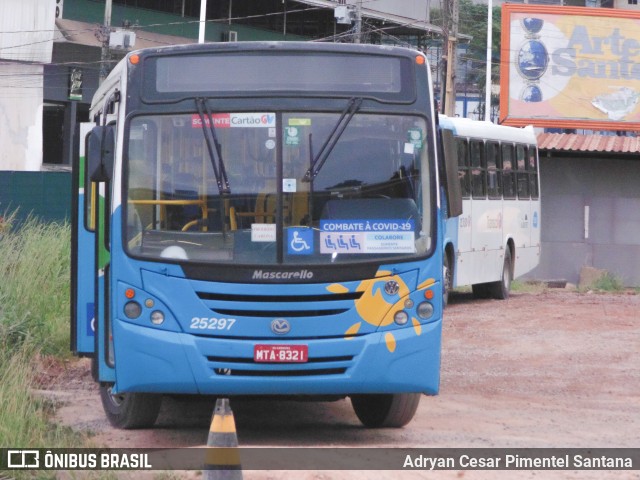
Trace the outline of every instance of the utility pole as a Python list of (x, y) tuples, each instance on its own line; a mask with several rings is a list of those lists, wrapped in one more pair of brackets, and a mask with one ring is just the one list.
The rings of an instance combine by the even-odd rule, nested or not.
[(355, 21), (355, 30), (354, 43), (361, 43), (362, 25), (362, 0), (357, 0), (356, 4)]
[(200, 13), (199, 30), (198, 43), (204, 43), (205, 41), (206, 14), (207, 4), (207, 0), (201, 0)]
[(450, 116), (455, 116), (455, 107), (456, 99), (455, 84), (456, 76), (455, 72), (457, 39), (458, 33), (459, 9), (458, 0), (447, 0), (447, 6), (445, 10), (450, 13), (447, 24), (447, 64), (445, 88), (444, 109), (444, 114)]
[(487, 33), (486, 67), (485, 92), (485, 113), (484, 120), (489, 122), (491, 119), (491, 84), (492, 62), (492, 31), (493, 17), (492, 13), (493, 9), (493, 4), (492, 0), (488, 0)]
[(110, 70), (109, 66), (110, 56), (110, 51), (109, 46), (111, 27), (111, 22), (112, 0), (106, 0), (104, 19), (103, 25), (100, 29), (99, 37), (102, 44), (101, 53), (101, 63), (100, 68), (99, 83), (102, 83), (106, 78)]

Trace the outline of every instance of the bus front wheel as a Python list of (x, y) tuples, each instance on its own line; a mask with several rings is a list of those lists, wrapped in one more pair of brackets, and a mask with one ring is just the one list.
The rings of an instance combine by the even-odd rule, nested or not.
[(148, 428), (153, 426), (158, 416), (161, 404), (162, 398), (160, 394), (134, 393), (112, 393), (112, 385), (108, 384), (104, 385), (100, 385), (100, 396), (105, 413), (110, 423), (117, 428), (127, 429)]
[(401, 394), (385, 394), (351, 395), (351, 402), (357, 416), (364, 426), (371, 428), (399, 428), (409, 423), (413, 418), (417, 410), (420, 400), (421, 394), (417, 393), (403, 393)]
[(449, 253), (445, 251), (443, 258), (443, 279), (442, 286), (443, 308), (448, 305), (450, 293), (453, 288), (453, 271), (450, 258)]

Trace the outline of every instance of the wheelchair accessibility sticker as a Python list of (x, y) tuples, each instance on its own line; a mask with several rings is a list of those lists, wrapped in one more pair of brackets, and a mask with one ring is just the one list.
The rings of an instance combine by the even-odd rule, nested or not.
[(378, 253), (415, 253), (415, 224), (413, 219), (405, 220), (390, 219), (392, 220), (341, 220), (321, 221), (320, 228), (320, 253), (324, 254), (343, 253), (357, 254)]
[(288, 254), (293, 255), (309, 255), (313, 253), (314, 245), (313, 230), (310, 228), (288, 228)]

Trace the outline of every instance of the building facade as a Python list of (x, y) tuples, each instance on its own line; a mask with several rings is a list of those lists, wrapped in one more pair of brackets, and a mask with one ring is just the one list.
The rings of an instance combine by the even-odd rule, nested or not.
[(35, 0), (3, 0), (0, 5), (0, 169), (9, 170), (39, 170), (42, 163), (43, 74), (44, 66), (51, 62), (54, 35), (52, 29), (55, 13), (54, 3)]
[(639, 286), (640, 280), (640, 138), (626, 136), (542, 133), (538, 137), (540, 156), (541, 192), (541, 222), (542, 252), (540, 264), (528, 277), (545, 280), (563, 280), (578, 284), (582, 267), (592, 267), (607, 271), (616, 277), (626, 286)]

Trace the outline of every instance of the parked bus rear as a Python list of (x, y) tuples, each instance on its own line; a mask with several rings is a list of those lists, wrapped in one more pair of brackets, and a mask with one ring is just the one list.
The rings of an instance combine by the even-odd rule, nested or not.
[(440, 116), (440, 127), (453, 133), (456, 145), (463, 211), (459, 217), (447, 220), (444, 243), (445, 302), (448, 290), (457, 287), (471, 285), (474, 295), (479, 298), (507, 299), (512, 280), (533, 270), (539, 263), (541, 250), (539, 169), (537, 143), (533, 127), (517, 128), (493, 124), (489, 122)]

